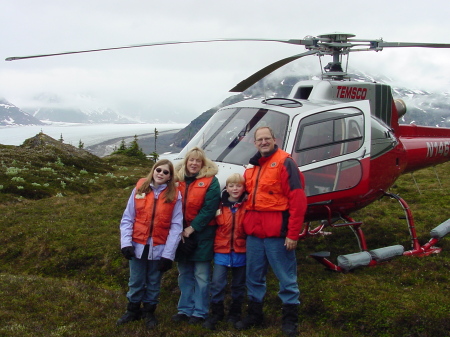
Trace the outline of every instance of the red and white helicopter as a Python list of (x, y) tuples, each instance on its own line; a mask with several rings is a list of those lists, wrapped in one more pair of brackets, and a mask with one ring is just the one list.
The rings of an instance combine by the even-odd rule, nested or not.
[[(386, 42), (381, 39), (373, 40), (354, 39), (355, 35), (343, 33), (332, 33), (299, 40), (227, 39), (152, 43), (111, 48), (7, 58), (11, 60), (109, 50), (173, 44), (228, 41), (259, 41), (278, 42), (305, 46), (306, 52), (280, 60), (260, 70), (234, 87), (230, 92), (242, 92), (272, 72), (288, 63), (309, 55), (331, 56), (332, 60), (323, 68), (321, 80), (299, 81), (286, 98), (253, 99), (245, 100), (224, 107), (217, 111), (174, 159), (181, 159), (189, 148), (199, 146), (205, 150), (209, 158), (216, 162), (219, 167), (218, 179), (223, 183), (231, 172), (243, 172), (249, 159), (255, 153), (253, 134), (257, 127), (268, 125), (275, 131), (278, 146), (292, 155), (305, 177), (308, 208), (301, 238), (322, 234), (326, 227), (351, 227), (356, 234), (361, 252), (339, 256), (336, 264), (329, 260), (330, 252), (322, 252), (311, 254), (314, 259), (334, 271), (347, 271), (360, 266), (375, 265), (401, 255), (412, 255), (423, 256), (440, 252), (440, 248), (433, 246), (450, 231), (450, 219), (439, 225), (430, 232), (431, 240), (421, 246), (418, 239), (412, 214), (405, 200), (387, 191), (401, 174), (443, 163), (450, 160), (450, 129), (412, 125), (400, 125), (398, 121), (406, 111), (405, 102), (393, 99), (390, 86), (380, 83), (352, 81), (342, 65), (343, 57), (354, 51), (380, 51), (384, 48), (403, 47), (450, 48), (450, 44), (394, 42)], [(412, 247), (406, 252), (402, 244), (370, 250), (367, 245), (361, 223), (352, 219), (350, 214), (385, 196), (397, 199), (403, 209), (411, 237)], [(318, 221), (319, 225), (313, 228), (310, 223)]]

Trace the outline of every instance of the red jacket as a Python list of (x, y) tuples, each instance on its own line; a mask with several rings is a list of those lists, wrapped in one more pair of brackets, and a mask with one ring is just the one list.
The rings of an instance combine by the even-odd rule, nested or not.
[[(133, 228), (132, 240), (137, 243), (146, 244), (149, 237), (153, 237), (153, 244), (155, 245), (165, 244), (168, 236), (171, 224), (173, 210), (176, 202), (176, 197), (172, 203), (165, 203), (166, 189), (159, 196), (156, 200), (153, 191), (144, 195), (141, 199), (139, 194), (135, 194), (135, 211), (136, 213)], [(139, 180), (136, 186), (136, 192), (145, 180), (145, 178)]]
[(270, 156), (263, 157), (258, 153), (249, 161), (253, 166), (246, 169), (244, 174), (246, 181), (246, 188), (249, 193), (248, 203), (246, 209), (248, 210), (244, 219), (244, 228), (247, 235), (252, 235), (260, 238), (275, 237), (287, 237), (293, 240), (297, 240), (302, 228), (307, 205), (306, 196), (303, 189), (304, 185), (304, 179), (295, 162), (288, 153), (276, 147), (274, 151)]
[[(214, 243), (214, 252), (227, 254), (233, 251), (237, 253), (246, 253), (246, 235), (244, 231), (243, 222), (245, 211), (245, 202), (238, 202), (232, 205), (227, 199), (228, 197), (228, 193), (224, 193), (223, 201), (221, 202), (216, 220), (218, 225)], [(236, 209), (234, 213), (231, 211), (230, 206)]]

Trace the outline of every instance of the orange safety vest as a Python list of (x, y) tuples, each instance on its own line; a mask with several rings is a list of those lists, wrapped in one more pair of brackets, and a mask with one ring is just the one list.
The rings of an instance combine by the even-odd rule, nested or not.
[(282, 150), (278, 150), (261, 166), (254, 166), (245, 170), (246, 189), (249, 193), (246, 210), (265, 211), (286, 211), (289, 207), (289, 201), (287, 196), (283, 193), (280, 179), (281, 175), (281, 171), (283, 168), (284, 162), (290, 155), (286, 152)]
[[(212, 177), (205, 177), (196, 179), (191, 183), (187, 186), (185, 181), (180, 181), (178, 188), (182, 195), (183, 213), (184, 221), (187, 225), (186, 227), (190, 226), (190, 224), (195, 218), (203, 206), (207, 191), (213, 180), (214, 176)], [(215, 219), (212, 219), (207, 225), (215, 225)]]
[[(168, 236), (171, 225), (173, 210), (177, 201), (175, 197), (171, 203), (165, 203), (165, 198), (167, 190), (162, 191), (157, 200), (152, 189), (151, 192), (145, 194), (144, 198), (139, 198), (136, 194), (134, 199), (135, 205), (135, 220), (133, 228), (132, 240), (137, 243), (146, 244), (149, 237), (152, 237), (154, 246), (165, 244)], [(142, 184), (146, 180), (143, 178), (138, 181), (136, 187), (136, 191)]]
[(232, 213), (229, 207), (225, 206), (219, 206), (220, 214), (216, 216), (217, 225), (215, 241), (214, 242), (214, 253), (229, 253), (233, 250), (237, 253), (246, 253), (246, 235), (244, 231), (243, 222), (245, 211), (245, 203), (237, 209), (235, 213)]

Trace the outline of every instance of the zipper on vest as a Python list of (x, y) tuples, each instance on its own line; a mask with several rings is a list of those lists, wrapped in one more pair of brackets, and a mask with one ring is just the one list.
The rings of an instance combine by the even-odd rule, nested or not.
[(153, 210), (151, 222), (150, 224), (150, 228), (149, 237), (153, 237), (153, 235), (154, 221), (156, 213), (156, 208), (158, 200), (155, 195), (154, 199)]
[[(186, 208), (188, 192), (189, 188), (189, 183), (188, 185), (185, 181), (185, 192), (183, 198), (182, 196), (183, 215), (186, 214)], [(187, 225), (187, 220), (186, 222), (184, 215), (183, 217), (183, 228), (187, 228), (184, 226), (185, 222)]]
[(261, 170), (261, 166), (258, 166), (258, 171), (255, 183), (254, 193), (253, 195), (252, 202), (253, 210), (255, 207), (256, 199), (257, 189), (258, 187), (260, 174)]
[[(231, 251), (234, 251), (234, 238), (235, 222), (235, 212), (232, 212), (232, 219), (231, 236), (230, 245)], [(237, 210), (236, 211), (237, 213)]]

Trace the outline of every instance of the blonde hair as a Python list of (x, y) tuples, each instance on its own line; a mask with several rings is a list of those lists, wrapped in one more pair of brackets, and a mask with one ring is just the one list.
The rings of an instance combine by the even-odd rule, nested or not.
[(231, 183), (238, 183), (243, 184), (245, 183), (245, 179), (244, 178), (241, 174), (237, 173), (233, 173), (228, 177), (226, 181), (226, 185), (230, 184)]
[(188, 176), (187, 163), (190, 157), (196, 158), (202, 160), (202, 166), (199, 173), (196, 178), (201, 178), (214, 175), (218, 173), (218, 168), (216, 164), (206, 157), (205, 151), (198, 147), (194, 147), (187, 152), (183, 160), (176, 166), (175, 171), (176, 171), (175, 176), (178, 181), (184, 181), (186, 176)]
[(174, 167), (171, 161), (167, 159), (162, 159), (154, 164), (150, 172), (146, 177), (144, 182), (139, 188), (136, 193), (148, 193), (151, 189), (150, 185), (153, 180), (153, 176), (155, 169), (163, 165), (168, 165), (170, 174), (170, 179), (166, 182), (167, 186), (165, 196), (165, 203), (170, 203), (174, 200), (176, 196), (177, 188), (175, 184), (174, 173)]

